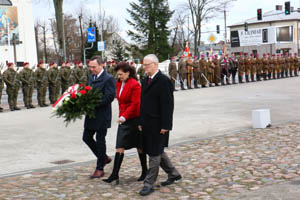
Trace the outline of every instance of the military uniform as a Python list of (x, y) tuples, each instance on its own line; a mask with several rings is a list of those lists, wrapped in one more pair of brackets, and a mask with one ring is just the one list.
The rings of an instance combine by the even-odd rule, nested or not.
[(286, 79), (289, 75), (288, 74), (290, 73), (288, 72), (290, 63), (289, 64), (290, 60), (287, 55), (285, 58), (285, 65), (284, 70)]
[(185, 90), (184, 85), (184, 81), (186, 78), (187, 73), (186, 66), (186, 62), (182, 59), (180, 59), (178, 68), (180, 79), (181, 89), (184, 90)]
[(48, 77), (47, 70), (39, 66), (37, 70), (35, 72), (36, 81), (37, 85), (37, 92), (38, 104), (40, 107), (44, 107), (49, 106), (46, 103), (46, 96), (48, 84)]
[(272, 77), (273, 72), (275, 67), (274, 56), (270, 57), (269, 58), (269, 68), (268, 73), (269, 71), (268, 76), (268, 78), (269, 80), (273, 78), (274, 80), (275, 77), (274, 76)]
[[(4, 82), (3, 77), (1, 72), (1, 68), (0, 71), (0, 105), (1, 103), (2, 93), (4, 86)], [(1, 106), (0, 108), (0, 112), (3, 112), (3, 108)]]
[(188, 89), (192, 89), (191, 85), (192, 77), (193, 64), (190, 58), (188, 58), (186, 62), (187, 76), (187, 85)]
[(48, 74), (48, 79), (49, 85), (48, 90), (49, 88), (49, 99), (51, 104), (54, 104), (58, 98), (59, 94), (59, 91), (58, 86), (60, 86), (60, 83), (59, 70), (56, 68), (54, 63), (52, 63), (51, 67), (47, 74)]
[(256, 67), (257, 63), (256, 59), (252, 56), (250, 59), (250, 69), (251, 77), (250, 77), (252, 82), (256, 81), (255, 80), (255, 77), (254, 79), (256, 72)]
[(268, 71), (269, 65), (269, 59), (265, 57), (267, 56), (264, 55), (263, 62), (263, 79), (266, 80), (267, 80)]
[(200, 61), (199, 60), (200, 68), (200, 83), (203, 88), (206, 87), (207, 83), (207, 75), (208, 77), (207, 70), (207, 63), (203, 56), (202, 57)]
[[(22, 85), (23, 99), (25, 106), (27, 109), (34, 108), (33, 104), (32, 103), (32, 98), (34, 90), (35, 82), (35, 78), (33, 70), (29, 68), (25, 68), (24, 66), (24, 69), (19, 74)], [(29, 65), (28, 63), (24, 63), (24, 65)]]
[(174, 91), (176, 91), (175, 86), (175, 85), (177, 78), (177, 67), (175, 62), (173, 61), (175, 60), (171, 60), (170, 64), (169, 62), (168, 70), (169, 76), (173, 85)]
[[(12, 68), (8, 68), (4, 73), (3, 75), (4, 81), (7, 87), (6, 86), (6, 91), (8, 96), (8, 100), (9, 106), (11, 111), (18, 110), (20, 110), (21, 109), (17, 107), (17, 101), (18, 93), (20, 86), (20, 78), (18, 73)], [(11, 65), (13, 63), (10, 63), (7, 65)]]
[(214, 80), (215, 86), (219, 86), (221, 82), (221, 68), (220, 63), (216, 55), (214, 59), (213, 58), (213, 63), (215, 67), (214, 68)]
[(297, 76), (298, 76), (299, 62), (297, 55), (296, 53), (294, 56), (294, 75)]
[(239, 65), (238, 63), (238, 75), (239, 83), (243, 83), (243, 78), (245, 67), (244, 58), (242, 56), (244, 55), (241, 53), (239, 58), (238, 61)]
[(263, 62), (262, 58), (259, 58), (257, 54), (256, 63), (256, 79), (257, 81), (261, 81), (262, 72), (263, 68)]
[(214, 85), (212, 85), (214, 81), (214, 67), (215, 69), (214, 63), (210, 60), (208, 60), (207, 63), (208, 74), (207, 74), (208, 76), (207, 77), (209, 82), (209, 86), (211, 87)]
[(70, 67), (63, 67), (63, 68), (60, 72), (61, 81), (61, 85), (62, 93), (63, 93), (67, 90), (70, 85), (71, 87), (71, 78), (72, 78), (71, 76), (72, 72)]
[(199, 88), (198, 85), (199, 78), (200, 74), (199, 71), (200, 71), (199, 67), (200, 68), (198, 60), (195, 58), (194, 59), (192, 67), (193, 65), (193, 74), (194, 84), (194, 88)]
[(87, 80), (87, 77), (85, 73), (86, 73), (82, 66), (79, 66), (75, 68), (74, 73), (75, 81), (76, 79), (75, 83), (80, 84), (86, 84)]
[(228, 57), (225, 57), (221, 59), (221, 69), (222, 67), (221, 71), (222, 69), (221, 74), (221, 85), (225, 85), (224, 78), (226, 79), (226, 84), (230, 84), (229, 79), (230, 79), (229, 70), (229, 65), (230, 65)]
[(293, 75), (294, 67), (294, 57), (293, 59), (292, 54), (290, 54), (289, 61), (289, 71), (290, 77), (291, 77), (295, 76)]
[(246, 55), (244, 59), (245, 67), (245, 74), (246, 82), (249, 82), (249, 77), (251, 69), (251, 64), (250, 57), (249, 59), (247, 52)]
[(235, 84), (236, 84), (236, 74), (238, 70), (238, 61), (234, 55), (230, 58), (230, 71), (232, 79), (232, 83)]

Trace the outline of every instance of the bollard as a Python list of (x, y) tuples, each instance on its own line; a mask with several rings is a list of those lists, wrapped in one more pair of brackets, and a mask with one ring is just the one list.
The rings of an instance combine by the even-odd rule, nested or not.
[(261, 109), (257, 110), (253, 110), (252, 113), (252, 121), (253, 127), (254, 129), (259, 128), (264, 128), (269, 127), (271, 126), (270, 111), (269, 109)]

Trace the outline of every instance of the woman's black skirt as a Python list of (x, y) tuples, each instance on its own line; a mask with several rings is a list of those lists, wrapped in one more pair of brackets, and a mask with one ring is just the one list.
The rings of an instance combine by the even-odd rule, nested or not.
[(119, 124), (117, 134), (116, 148), (123, 148), (127, 150), (133, 148), (142, 148), (142, 135), (140, 131), (138, 129), (138, 118), (132, 118), (134, 119), (130, 119), (121, 124)]

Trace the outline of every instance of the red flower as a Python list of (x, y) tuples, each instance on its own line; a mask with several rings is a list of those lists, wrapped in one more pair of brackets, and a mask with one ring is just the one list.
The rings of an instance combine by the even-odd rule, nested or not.
[(86, 93), (86, 91), (84, 90), (80, 90), (80, 93), (83, 95), (87, 94)]
[(86, 90), (88, 91), (92, 89), (90, 86), (86, 86), (85, 89)]
[(74, 93), (72, 93), (71, 96), (72, 99), (76, 98), (76, 94)]
[(80, 84), (80, 87), (84, 87), (84, 84)]

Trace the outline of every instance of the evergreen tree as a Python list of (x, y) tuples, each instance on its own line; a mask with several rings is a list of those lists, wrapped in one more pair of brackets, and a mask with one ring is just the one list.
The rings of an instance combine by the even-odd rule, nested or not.
[[(98, 51), (97, 45), (97, 41), (100, 41), (100, 37), (98, 28), (95, 24), (97, 23), (92, 23), (90, 22), (89, 28), (94, 27), (95, 27), (96, 31), (96, 42), (94, 42), (93, 47), (92, 49), (88, 49), (86, 52), (86, 59), (90, 59), (94, 56), (97, 55), (101, 55), (101, 53), (102, 52)], [(86, 40), (85, 48), (87, 48), (91, 47), (92, 43), (88, 43), (88, 40)]]
[(124, 48), (119, 40), (116, 40), (114, 45), (112, 49), (113, 59), (114, 60), (118, 62), (125, 61), (127, 59), (128, 55), (128, 54), (125, 53), (125, 48)]
[(170, 11), (168, 0), (138, 0), (137, 4), (133, 2), (130, 3), (131, 9), (127, 9), (131, 17), (132, 21), (128, 20), (127, 19), (127, 23), (133, 27), (134, 31), (129, 30), (127, 33), (137, 44), (137, 45), (142, 47), (141, 51), (144, 55), (146, 54), (153, 53), (157, 55), (160, 60), (165, 60), (171, 52), (171, 49), (168, 43), (168, 36), (170, 35), (170, 31), (168, 29), (167, 24), (172, 16), (173, 12), (174, 11)]

